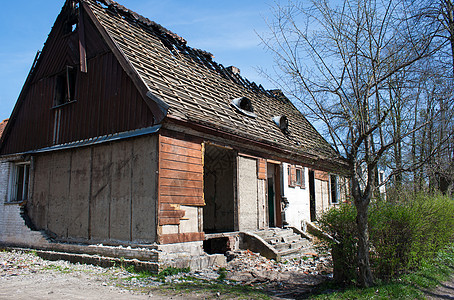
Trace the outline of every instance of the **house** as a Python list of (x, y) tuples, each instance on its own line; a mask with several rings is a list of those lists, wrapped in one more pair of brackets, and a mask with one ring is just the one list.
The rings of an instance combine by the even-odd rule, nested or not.
[(346, 192), (342, 190), (346, 164), (327, 142), (279, 90), (267, 90), (240, 76), (240, 71), (234, 67), (225, 67), (215, 62), (211, 53), (189, 47), (183, 38), (113, 1), (105, 0), (67, 0), (29, 74), (1, 139), (0, 155), (8, 165), (10, 178), (3, 199), (8, 206), (22, 207), (22, 216), (31, 229), (39, 231), (58, 242), (122, 245), (156, 245), (167, 252), (180, 247), (198, 247), (213, 234), (256, 230), (272, 227), (292, 226), (301, 229), (302, 222), (314, 220), (321, 211), (344, 200)]

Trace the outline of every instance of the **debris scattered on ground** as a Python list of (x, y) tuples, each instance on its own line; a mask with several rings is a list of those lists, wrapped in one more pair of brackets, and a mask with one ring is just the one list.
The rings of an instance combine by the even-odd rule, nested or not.
[(69, 273), (75, 276), (93, 276), (103, 287), (116, 287), (121, 286), (126, 289), (138, 291), (157, 287), (163, 285), (173, 285), (179, 283), (198, 283), (203, 282), (222, 283), (228, 285), (245, 285), (263, 289), (276, 297), (293, 298), (309, 293), (316, 285), (330, 278), (332, 273), (331, 260), (328, 255), (321, 255), (315, 252), (309, 252), (299, 257), (281, 262), (267, 259), (256, 253), (247, 250), (226, 253), (229, 261), (225, 267), (216, 266), (212, 268), (201, 270), (196, 270), (165, 276), (149, 276), (145, 273), (131, 273), (132, 269), (119, 267), (105, 268), (90, 265), (78, 264), (73, 264), (66, 261), (48, 261), (40, 258), (32, 252), (6, 251), (0, 252), (0, 280), (7, 280), (15, 276), (31, 275), (37, 272), (50, 274), (50, 280), (54, 272)]

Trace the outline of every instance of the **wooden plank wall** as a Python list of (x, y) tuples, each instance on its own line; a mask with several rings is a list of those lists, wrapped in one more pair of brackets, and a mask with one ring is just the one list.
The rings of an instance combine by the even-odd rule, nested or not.
[(322, 171), (318, 170), (314, 170), (314, 178), (318, 180), (325, 181), (329, 181), (329, 173)]
[(261, 158), (257, 158), (257, 178), (259, 179), (266, 180), (267, 178), (267, 163), (266, 159)]
[[(203, 193), (203, 170), (202, 147), (201, 143), (187, 141), (161, 135), (159, 142), (159, 198), (158, 222), (159, 226), (174, 225), (180, 225), (180, 221), (185, 215), (185, 211), (181, 209), (181, 206), (195, 206), (199, 207), (205, 205)], [(203, 237), (203, 233), (193, 234), (184, 233), (174, 234), (160, 235), (159, 240), (162, 243), (167, 243), (184, 242), (192, 240), (199, 240)]]

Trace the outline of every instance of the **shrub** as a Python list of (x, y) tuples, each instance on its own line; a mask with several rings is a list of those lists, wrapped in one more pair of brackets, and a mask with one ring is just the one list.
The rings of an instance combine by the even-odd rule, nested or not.
[(335, 209), (331, 209), (324, 213), (319, 220), (320, 227), (335, 240), (328, 241), (328, 245), (331, 249), (331, 253), (333, 258), (333, 266), (334, 280), (339, 283), (349, 283), (356, 280), (357, 252), (357, 246), (356, 209), (354, 205), (349, 205), (345, 204)]
[[(385, 279), (390, 279), (419, 267), (422, 260), (433, 257), (440, 250), (449, 243), (454, 235), (454, 201), (447, 197), (439, 196), (418, 195), (411, 199), (404, 199), (398, 202), (386, 201), (377, 201), (372, 203), (369, 208), (369, 230), (371, 250), (370, 255), (372, 269), (376, 278)], [(340, 207), (328, 210), (319, 220), (320, 226), (337, 241), (329, 244), (332, 252), (334, 267), (334, 277), (337, 282), (354, 282), (356, 278), (356, 258), (357, 254), (356, 235), (356, 210), (354, 206), (346, 204)]]

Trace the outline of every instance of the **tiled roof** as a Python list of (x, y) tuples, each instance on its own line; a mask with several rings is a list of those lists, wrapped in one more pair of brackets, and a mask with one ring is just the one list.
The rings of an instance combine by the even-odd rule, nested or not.
[(0, 124), (0, 139), (6, 126), (8, 122), (8, 119), (3, 120)]
[[(328, 143), (290, 102), (287, 98), (265, 90), (212, 60), (212, 55), (207, 52), (189, 47), (184, 39), (155, 23), (127, 9), (113, 1), (86, 1), (96, 17), (130, 62), (150, 91), (169, 105), (168, 116), (201, 124), (258, 141), (274, 145), (289, 150), (318, 156), (322, 158), (334, 158), (339, 157)], [(232, 100), (240, 97), (246, 97), (251, 100), (256, 118), (246, 116), (240, 113), (230, 104)], [(282, 132), (272, 120), (272, 116), (285, 115), (289, 121), (288, 133)]]

